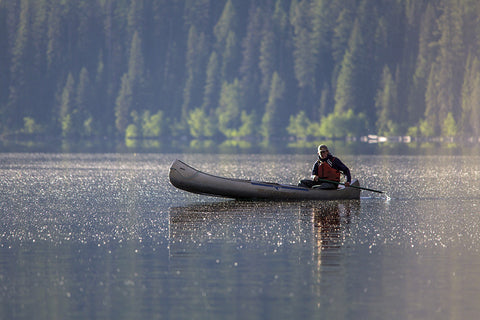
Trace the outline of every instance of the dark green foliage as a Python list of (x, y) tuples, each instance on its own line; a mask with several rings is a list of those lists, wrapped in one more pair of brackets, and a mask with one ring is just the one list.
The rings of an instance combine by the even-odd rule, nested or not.
[(378, 132), (382, 135), (398, 135), (399, 133), (393, 120), (397, 118), (398, 110), (397, 106), (398, 96), (396, 84), (388, 66), (385, 66), (383, 72), (381, 80), (381, 84), (378, 90), (375, 102), (377, 109), (377, 124)]
[(285, 130), (288, 124), (288, 120), (285, 116), (289, 113), (283, 111), (284, 105), (285, 85), (277, 72), (274, 72), (271, 82), (271, 87), (269, 93), (268, 101), (265, 108), (265, 112), (262, 121), (262, 134), (265, 141), (278, 140), (279, 137), (285, 136), (286, 130)]
[(0, 135), (27, 134), (61, 135), (68, 140), (103, 137), (124, 139), (125, 135), (161, 139), (192, 137), (199, 139), (252, 139), (261, 135), (266, 142), (291, 136), (304, 139), (308, 136), (326, 135), (333, 137), (368, 134), (405, 134), (413, 131), (425, 136), (480, 136), (480, 2), (473, 0), (281, 0), (259, 1), (229, 0), (0, 0)]

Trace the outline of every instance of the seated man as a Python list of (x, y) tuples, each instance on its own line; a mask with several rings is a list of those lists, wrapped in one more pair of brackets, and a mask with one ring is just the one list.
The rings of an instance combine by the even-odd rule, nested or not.
[[(343, 164), (341, 160), (333, 156), (329, 151), (326, 145), (323, 144), (318, 147), (318, 158), (313, 167), (311, 180), (309, 179), (301, 180), (298, 186), (301, 186), (311, 188), (318, 185), (317, 188), (326, 189), (337, 189), (340, 178), (340, 174), (343, 173), (346, 177), (347, 181), (344, 185), (349, 186), (351, 181), (351, 176), (349, 168)], [(331, 183), (323, 181), (319, 181), (319, 179), (332, 181), (335, 183)]]

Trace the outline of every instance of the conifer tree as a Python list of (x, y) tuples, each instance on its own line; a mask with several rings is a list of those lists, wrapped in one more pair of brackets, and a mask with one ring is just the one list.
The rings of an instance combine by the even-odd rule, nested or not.
[(462, 116), (459, 125), (459, 129), (465, 136), (469, 137), (474, 134), (476, 135), (480, 131), (478, 127), (479, 120), (479, 111), (478, 107), (480, 104), (480, 90), (476, 87), (480, 78), (480, 63), (477, 57), (471, 52), (467, 60), (465, 71), (466, 70), (462, 87)]
[(82, 112), (89, 112), (89, 109), (91, 109), (91, 103), (90, 99), (92, 92), (91, 82), (88, 70), (84, 66), (80, 72), (77, 89), (76, 92), (75, 103), (78, 109)]
[(232, 0), (227, 0), (224, 7), (223, 11), (218, 21), (213, 29), (213, 33), (216, 39), (216, 49), (222, 51), (224, 50), (220, 50), (225, 46), (226, 40), (228, 36), (231, 31), (236, 29), (236, 16), (235, 9), (233, 5)]
[(136, 110), (138, 111), (147, 109), (148, 102), (145, 95), (144, 61), (143, 56), (140, 35), (135, 31), (131, 43), (130, 54), (128, 66), (128, 72), (124, 74), (122, 78), (120, 90), (117, 97), (115, 109), (116, 122), (116, 127), (119, 133), (123, 134), (130, 120), (129, 115), (132, 110)]
[(262, 100), (266, 100), (268, 97), (268, 93), (270, 86), (270, 84), (276, 63), (275, 58), (276, 53), (275, 50), (275, 35), (272, 23), (265, 23), (264, 26), (260, 46), (260, 53), (258, 66), (261, 72), (261, 79), (260, 86), (259, 90), (261, 95)]
[(67, 138), (75, 136), (76, 130), (73, 121), (73, 117), (75, 112), (76, 112), (74, 103), (75, 83), (74, 79), (71, 73), (69, 73), (64, 87), (62, 91), (59, 109), (59, 120), (61, 128), (62, 136)]
[[(20, 9), (18, 25), (15, 31), (14, 39), (11, 53), (9, 94), (7, 108), (7, 119), (11, 126), (16, 129), (21, 127), (22, 123), (21, 120), (25, 114), (26, 110), (30, 105), (26, 93), (29, 88), (27, 80), (28, 76), (30, 62), (29, 55), (31, 48), (29, 48), (30, 18), (30, 1), (26, 0), (22, 0), (20, 3)], [(16, 117), (15, 114), (21, 115)]]
[(218, 92), (220, 87), (219, 66), (218, 56), (215, 50), (210, 55), (209, 61), (207, 65), (205, 86), (204, 89), (202, 109), (206, 111), (212, 110), (216, 107), (218, 100)]
[(190, 28), (187, 44), (186, 61), (186, 80), (183, 93), (182, 119), (186, 119), (193, 104), (199, 105), (201, 100), (202, 92), (200, 84), (204, 77), (203, 71), (207, 56), (207, 52), (205, 36), (203, 33), (199, 34), (193, 24)]
[(261, 132), (265, 141), (271, 141), (275, 138), (283, 137), (285, 134), (285, 129), (288, 123), (288, 115), (283, 110), (283, 100), (285, 92), (285, 84), (279, 76), (277, 72), (274, 72), (272, 78), (268, 101), (265, 108), (265, 112), (262, 119), (262, 128)]
[(235, 77), (238, 66), (239, 53), (238, 52), (238, 40), (235, 31), (230, 31), (226, 39), (224, 49), (223, 47), (222, 61), (221, 74), (223, 79), (227, 81), (231, 81)]
[(332, 55), (330, 51), (331, 34), (330, 30), (334, 27), (335, 22), (333, 6), (332, 2), (324, 0), (313, 0), (311, 5), (312, 23), (312, 31), (311, 36), (312, 48), (312, 52), (314, 63), (314, 68), (315, 84), (322, 85), (331, 80), (329, 76), (331, 74), (334, 64)]
[(64, 34), (65, 26), (62, 17), (63, 16), (62, 7), (59, 3), (51, 4), (51, 8), (49, 11), (47, 23), (48, 24), (47, 37), (47, 74), (50, 80), (55, 81), (62, 79), (65, 75), (60, 72), (60, 66), (64, 67), (65, 60), (64, 51), (65, 46), (63, 42)]
[(88, 70), (84, 67), (81, 71), (79, 76), (78, 83), (76, 91), (75, 100), (75, 104), (78, 118), (73, 121), (78, 121), (77, 127), (82, 130), (78, 134), (85, 136), (91, 136), (93, 133), (92, 119), (93, 104), (94, 100), (92, 100), (93, 88), (91, 84), (90, 78)]
[(439, 124), (441, 127), (449, 112), (453, 114), (456, 119), (459, 113), (461, 85), (463, 80), (463, 73), (462, 62), (465, 61), (462, 31), (462, 22), (461, 18), (460, 7), (454, 2), (447, 1), (444, 5), (443, 15), (439, 18), (439, 26), (440, 38), (438, 42), (439, 52), (437, 59), (438, 66), (435, 85), (438, 87), (437, 92), (438, 96), (437, 101), (437, 110)]
[(315, 87), (314, 78), (314, 67), (315, 63), (314, 58), (314, 50), (311, 36), (312, 28), (312, 20), (310, 14), (310, 8), (309, 1), (304, 0), (297, 3), (296, 8), (292, 8), (291, 23), (294, 29), (294, 35), (293, 39), (295, 47), (294, 52), (294, 64), (295, 76), (298, 82), (299, 88), (311, 87)]
[(411, 125), (417, 123), (420, 118), (424, 116), (426, 106), (425, 105), (425, 96), (427, 88), (427, 82), (431, 64), (434, 61), (435, 47), (431, 45), (434, 43), (434, 32), (436, 23), (435, 10), (432, 4), (428, 4), (422, 17), (420, 24), (418, 39), (419, 43), (415, 69), (413, 73), (412, 87), (409, 92), (408, 107), (407, 105), (408, 121)]
[(351, 109), (355, 111), (359, 109), (360, 97), (360, 90), (362, 90), (361, 82), (359, 80), (359, 70), (358, 70), (360, 62), (359, 56), (363, 41), (360, 31), (359, 23), (357, 19), (350, 38), (350, 39), (348, 48), (343, 58), (339, 75), (337, 80), (335, 96), (335, 107), (334, 111), (339, 114)]
[(260, 102), (258, 97), (260, 81), (260, 73), (258, 68), (260, 51), (260, 43), (262, 35), (262, 20), (264, 24), (269, 18), (264, 19), (263, 13), (260, 8), (256, 7), (253, 3), (249, 11), (247, 32), (242, 42), (242, 60), (238, 71), (241, 78), (241, 85), (246, 105), (245, 109), (249, 111), (253, 109), (258, 109)]
[(236, 79), (231, 83), (223, 82), (219, 103), (216, 113), (218, 120), (218, 128), (220, 132), (230, 139), (238, 137), (239, 128), (242, 126), (241, 117), (241, 108), (243, 104), (240, 85), (238, 79)]
[(355, 8), (355, 1), (348, 0), (342, 2), (341, 6), (339, 7), (339, 11), (337, 19), (332, 31), (332, 35), (331, 52), (334, 60), (337, 65), (341, 62), (343, 58), (348, 47), (348, 44), (352, 28), (353, 28), (353, 23), (355, 20), (354, 16)]
[(384, 68), (381, 81), (381, 86), (378, 90), (375, 105), (377, 108), (377, 121), (376, 126), (379, 134), (382, 135), (395, 134), (399, 134), (395, 130), (396, 116), (397, 105), (396, 103), (398, 98), (396, 85), (392, 75), (389, 68), (385, 64)]
[(438, 91), (439, 89), (437, 85), (438, 64), (434, 63), (431, 68), (428, 79), (426, 92), (425, 97), (426, 106), (423, 124), (421, 127), (421, 133), (425, 136), (429, 137), (440, 134), (440, 126), (438, 120), (438, 111), (437, 106), (439, 105), (438, 98), (439, 96)]
[(217, 23), (213, 29), (213, 33), (216, 39), (215, 48), (219, 54), (221, 70), (220, 68), (222, 82), (223, 81), (231, 82), (235, 77), (235, 65), (237, 61), (239, 49), (237, 43), (238, 39), (235, 31), (237, 26), (237, 21), (236, 12), (232, 0), (227, 0), (222, 13)]
[(476, 137), (480, 137), (480, 125), (479, 127), (480, 119), (480, 73), (477, 73), (473, 84), (473, 90), (471, 94), (471, 115), (469, 119), (470, 121), (470, 126), (472, 131), (472, 135)]
[(132, 39), (135, 33), (138, 33), (141, 38), (143, 36), (145, 15), (144, 12), (144, 0), (131, 0), (129, 8), (127, 17), (126, 18), (127, 22), (126, 31), (126, 39)]
[(129, 117), (133, 98), (132, 97), (132, 84), (127, 74), (125, 73), (122, 78), (120, 91), (116, 100), (115, 109), (115, 125), (117, 130), (120, 134), (124, 132), (130, 122)]
[[(284, 0), (277, 0), (275, 4), (275, 8), (273, 13), (272, 22), (274, 38), (274, 58), (275, 60), (274, 65), (276, 66), (279, 73), (286, 76), (289, 72), (291, 67), (290, 58), (291, 41), (289, 40), (291, 37), (288, 15), (285, 8)], [(271, 73), (268, 77), (270, 79), (271, 77)]]

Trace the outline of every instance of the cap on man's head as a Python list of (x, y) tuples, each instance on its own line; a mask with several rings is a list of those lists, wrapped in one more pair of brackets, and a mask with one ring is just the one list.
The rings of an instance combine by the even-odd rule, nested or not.
[(318, 146), (318, 153), (320, 153), (321, 149), (328, 151), (328, 147), (324, 144), (322, 144)]

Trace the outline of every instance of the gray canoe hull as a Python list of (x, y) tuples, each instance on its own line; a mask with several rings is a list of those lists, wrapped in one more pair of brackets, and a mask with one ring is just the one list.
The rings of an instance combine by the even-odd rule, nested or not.
[[(227, 178), (216, 176), (199, 171), (179, 160), (175, 160), (172, 164), (170, 169), (169, 176), (170, 181), (175, 187), (189, 192), (213, 196), (237, 199), (241, 199), (288, 200), (328, 200), (359, 199), (361, 190), (354, 188), (346, 188), (342, 186), (336, 190), (332, 190), (312, 189), (291, 185), (257, 181)], [(351, 184), (360, 187), (358, 180), (354, 179)]]

